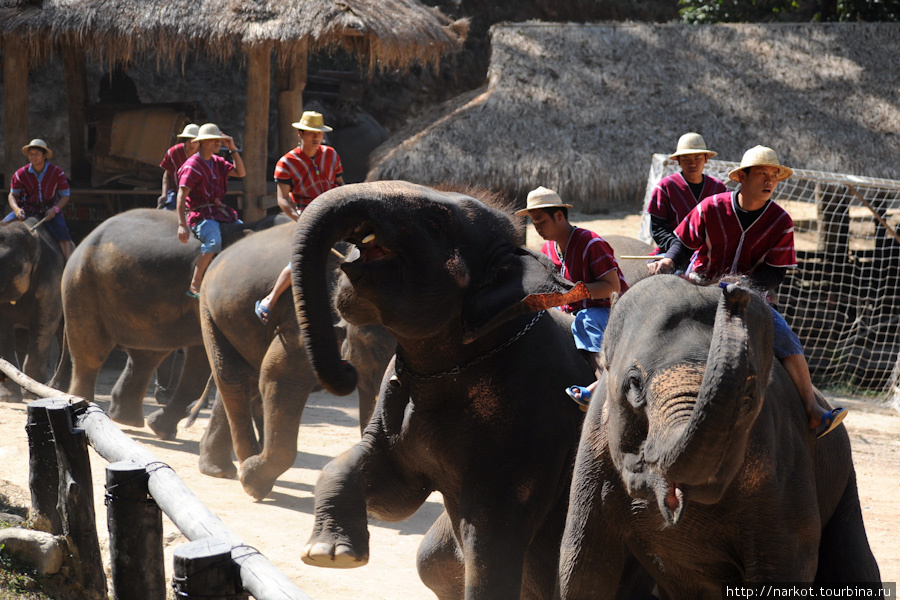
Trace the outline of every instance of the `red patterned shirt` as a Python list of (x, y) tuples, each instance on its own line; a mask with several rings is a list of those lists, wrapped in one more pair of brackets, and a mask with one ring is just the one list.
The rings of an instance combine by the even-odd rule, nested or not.
[[(629, 288), (617, 264), (612, 247), (596, 233), (582, 228), (574, 228), (571, 233), (564, 256), (560, 256), (555, 242), (547, 241), (542, 248), (542, 252), (549, 257), (563, 277), (569, 281), (590, 283), (598, 280), (613, 269), (617, 269), (621, 295)], [(596, 307), (610, 307), (610, 299), (586, 299), (574, 304), (561, 307), (565, 312), (574, 312), (583, 308)]]
[(24, 210), (26, 217), (37, 216), (42, 216), (56, 203), (57, 195), (64, 196), (70, 195), (70, 186), (62, 169), (54, 164), (45, 161), (45, 167), (40, 176), (34, 172), (33, 166), (29, 164), (17, 170), (13, 176), (10, 187), (13, 194), (17, 196), (17, 205)]
[(750, 275), (763, 264), (779, 267), (792, 267), (797, 265), (793, 239), (793, 222), (790, 216), (772, 200), (768, 202), (757, 219), (745, 231), (741, 225), (737, 212), (737, 192), (724, 192), (703, 200), (676, 229), (675, 233), (685, 246), (698, 251), (692, 270), (708, 278), (716, 278), (727, 274)]
[(231, 223), (238, 220), (238, 216), (235, 210), (222, 203), (226, 191), (229, 173), (234, 169), (234, 165), (218, 155), (213, 155), (209, 162), (203, 160), (198, 152), (190, 157), (178, 171), (178, 177), (179, 187), (185, 187), (189, 189), (185, 202), (189, 228), (206, 219), (212, 219), (220, 222)]
[(168, 149), (164, 157), (159, 166), (163, 169), (168, 172), (170, 177), (173, 182), (177, 182), (177, 173), (180, 168), (186, 161), (188, 157), (184, 147), (184, 143), (178, 143)]
[(337, 187), (336, 179), (341, 176), (343, 171), (340, 159), (334, 148), (325, 145), (321, 145), (312, 159), (306, 155), (299, 146), (287, 153), (277, 162), (274, 173), (274, 177), (277, 182), (288, 184), (291, 188), (290, 193), (291, 200), (301, 208), (305, 208), (315, 198), (326, 191)]
[(682, 173), (676, 173), (661, 179), (653, 190), (647, 211), (650, 215), (667, 220), (669, 231), (673, 231), (700, 201), (707, 197), (727, 191), (724, 183), (714, 177), (703, 175), (703, 186), (699, 197), (695, 197), (688, 183), (684, 178)]

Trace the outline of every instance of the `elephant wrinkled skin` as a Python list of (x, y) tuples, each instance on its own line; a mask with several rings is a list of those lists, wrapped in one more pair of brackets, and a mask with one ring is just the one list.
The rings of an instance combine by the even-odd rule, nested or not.
[(562, 599), (615, 598), (629, 552), (653, 576), (665, 598), (721, 598), (724, 583), (821, 582), (880, 582), (879, 571), (867, 541), (861, 513), (848, 435), (843, 425), (818, 441), (808, 427), (802, 402), (787, 372), (774, 357), (772, 314), (762, 297), (739, 285), (701, 287), (673, 275), (658, 275), (634, 285), (613, 306), (601, 354), (603, 373), (597, 399), (591, 405), (582, 432), (560, 560), (560, 587)]
[[(201, 290), (200, 313), (204, 343), (214, 375), (220, 400), (227, 415), (227, 423), (219, 421), (219, 427), (229, 425), (234, 450), (240, 465), (239, 474), (244, 490), (257, 500), (266, 497), (278, 477), (293, 465), (296, 457), (298, 432), (302, 413), (309, 395), (318, 385), (301, 342), (291, 294), (283, 294), (271, 309), (268, 324), (264, 326), (253, 312), (254, 302), (266, 294), (289, 259), (294, 228), (292, 222), (255, 234), (223, 251), (206, 274)], [(374, 408), (376, 387), (392, 354), (395, 343), (383, 328), (349, 328), (345, 342), (347, 349), (367, 371), (360, 379), (359, 396), (361, 427), (365, 425)], [(230, 444), (221, 443), (228, 433), (216, 431), (216, 425), (211, 423), (201, 442), (201, 472), (214, 476), (231, 476), (234, 472)], [(254, 433), (253, 405), (261, 400), (263, 431), (261, 447)]]
[(308, 564), (336, 567), (360, 566), (368, 560), (367, 513), (387, 521), (409, 517), (435, 489), (443, 494), (445, 510), (426, 535), (418, 554), (419, 576), (439, 597), (476, 599), (551, 598), (554, 592), (559, 544), (582, 413), (563, 393), (568, 384), (592, 379), (591, 368), (576, 351), (569, 328), (571, 318), (556, 310), (541, 310), (586, 297), (584, 284), (576, 286), (560, 278), (544, 256), (518, 246), (522, 229), (508, 214), (463, 194), (440, 192), (401, 181), (341, 186), (322, 195), (303, 213), (294, 236), (293, 285), (302, 336), (317, 376), (327, 390), (344, 395), (355, 387), (356, 371), (336, 353), (322, 268), (333, 243), (342, 239), (357, 245), (359, 257), (343, 264), (334, 304), (344, 318), (357, 325), (379, 322), (397, 338), (398, 350), (385, 375), (375, 412), (358, 444), (326, 465), (316, 485), (315, 527), (301, 558)]
[[(52, 341), (57, 334), (63, 313), (60, 291), (60, 281), (64, 266), (64, 260), (58, 244), (42, 225), (32, 232), (28, 229), (37, 223), (38, 219), (30, 218), (25, 221), (15, 221), (9, 224), (0, 225), (0, 357), (17, 366), (16, 331), (26, 331), (27, 342), (21, 368), (24, 374), (40, 382), (47, 382)], [(21, 399), (21, 391), (17, 385), (9, 381), (0, 383), (0, 401), (17, 401)]]

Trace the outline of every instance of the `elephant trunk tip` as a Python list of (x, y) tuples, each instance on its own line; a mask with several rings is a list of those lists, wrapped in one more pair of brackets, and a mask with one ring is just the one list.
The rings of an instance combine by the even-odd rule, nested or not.
[(335, 370), (329, 370), (330, 375), (327, 378), (319, 377), (320, 383), (328, 392), (338, 396), (345, 396), (350, 394), (357, 388), (358, 376), (355, 366), (342, 359)]

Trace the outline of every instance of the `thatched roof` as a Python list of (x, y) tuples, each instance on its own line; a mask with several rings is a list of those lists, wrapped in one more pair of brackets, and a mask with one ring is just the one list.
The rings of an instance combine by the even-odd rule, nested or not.
[(440, 115), (388, 141), (374, 161), (369, 179), (401, 178), (424, 183), (469, 183), (507, 192), (523, 203), (527, 191), (541, 184), (556, 189), (580, 211), (596, 211), (617, 204), (640, 206), (652, 153), (672, 153), (681, 133), (699, 131), (721, 160), (739, 161), (744, 150), (759, 143), (775, 148), (784, 164), (799, 168), (900, 179), (900, 23), (856, 24), (737, 24), (704, 26), (631, 24), (563, 25), (533, 23), (497, 25), (492, 31), (492, 54), (488, 86), (477, 95), (463, 98)]
[(405, 67), (412, 63), (437, 63), (440, 55), (460, 42), (466, 23), (452, 23), (445, 15), (414, 0), (294, 0), (287, 2), (272, 0), (45, 0), (38, 2), (23, 0), (0, 0), (0, 34), (16, 33), (25, 37), (33, 57), (43, 56), (55, 41), (76, 41), (82, 43), (88, 51), (107, 60), (127, 60), (140, 53), (152, 51), (163, 60), (175, 63), (190, 52), (199, 52), (226, 60), (246, 46), (268, 43), (283, 47), (305, 41), (310, 50), (342, 48), (363, 58), (368, 66)]

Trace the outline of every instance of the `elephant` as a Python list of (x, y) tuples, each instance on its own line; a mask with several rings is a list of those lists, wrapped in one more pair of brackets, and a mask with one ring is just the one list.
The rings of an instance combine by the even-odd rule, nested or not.
[[(162, 360), (174, 350), (185, 347), (182, 373), (175, 391), (165, 406), (148, 417), (147, 423), (161, 439), (173, 439), (179, 421), (186, 416), (187, 408), (202, 392), (210, 376), (210, 369), (201, 337), (198, 301), (185, 295), (195, 261), (199, 255), (199, 241), (193, 238), (183, 245), (176, 240), (177, 216), (174, 212), (149, 209), (133, 209), (107, 219), (87, 236), (70, 258), (62, 277), (62, 297), (67, 344), (72, 358), (72, 375), (69, 393), (92, 400), (99, 370), (114, 347), (127, 349), (128, 361), (112, 392), (109, 416), (121, 424), (140, 427), (144, 424), (142, 403), (152, 375)], [(223, 225), (223, 241), (226, 247), (250, 232), (272, 226), (277, 220), (269, 217), (255, 223)]]
[(571, 473), (583, 416), (563, 391), (572, 381), (589, 379), (593, 370), (577, 351), (570, 330), (571, 316), (549, 308), (588, 297), (586, 287), (562, 279), (545, 256), (519, 246), (524, 225), (485, 195), (484, 202), (462, 193), (443, 192), (401, 181), (384, 181), (342, 186), (317, 197), (298, 222), (293, 244), (292, 283), (300, 331), (313, 368), (321, 384), (334, 394), (347, 394), (356, 384), (356, 370), (338, 355), (329, 316), (324, 267), (331, 244), (342, 239), (356, 245), (359, 258), (343, 263), (333, 302), (343, 318), (354, 325), (380, 324), (395, 336), (398, 348), (383, 378), (375, 410), (359, 443), (325, 465), (315, 487), (315, 527), (300, 556), (307, 565), (354, 568), (368, 561), (367, 513), (391, 522), (410, 516), (435, 489), (443, 494), (445, 510), (425, 536), (417, 556), (420, 578), (441, 598), (492, 599), (551, 598), (555, 587), (558, 551), (565, 517)]
[[(21, 367), (24, 374), (43, 383), (47, 381), (52, 343), (58, 332), (63, 315), (60, 286), (64, 265), (63, 255), (56, 240), (41, 226), (31, 230), (38, 222), (34, 217), (23, 221), (0, 225), (0, 357), (14, 365), (18, 365), (16, 346), (17, 332), (27, 331), (27, 340)], [(0, 384), (0, 401), (12, 402), (22, 400), (22, 392), (16, 384), (9, 381)]]
[[(248, 494), (258, 500), (268, 495), (278, 477), (293, 465), (296, 456), (299, 424), (308, 396), (318, 385), (301, 342), (291, 296), (285, 293), (271, 310), (268, 324), (261, 323), (253, 311), (254, 302), (266, 294), (290, 258), (293, 224), (283, 224), (242, 240), (223, 252), (214, 262), (205, 276), (200, 295), (200, 314), (202, 334), (222, 406), (226, 413), (228, 426), (240, 468), (241, 483)], [(345, 352), (365, 368), (365, 375), (360, 377), (359, 398), (361, 429), (374, 409), (377, 386), (393, 353), (395, 341), (383, 328), (372, 326), (361, 328), (349, 326), (344, 342)], [(215, 476), (231, 476), (234, 472), (229, 445), (209, 443), (220, 438), (212, 423), (201, 441), (201, 472)], [(262, 447), (254, 434), (253, 405), (262, 397)], [(326, 315), (329, 324), (333, 323), (331, 315)]]
[(843, 425), (819, 440), (809, 428), (800, 397), (787, 372), (774, 357), (772, 311), (761, 295), (736, 282), (704, 287), (673, 275), (656, 275), (639, 282), (613, 304), (601, 351), (602, 380), (585, 420), (573, 478), (567, 522), (560, 553), (560, 595), (561, 599), (615, 598), (626, 561), (633, 557), (650, 573), (665, 598), (722, 598), (723, 584), (789, 582), (880, 582), (879, 570), (865, 535), (848, 435)]
[(639, 281), (649, 276), (646, 260), (625, 259), (621, 256), (649, 256), (654, 247), (637, 239), (625, 236), (616, 235), (602, 236), (614, 250), (614, 256), (625, 279), (630, 287)]

